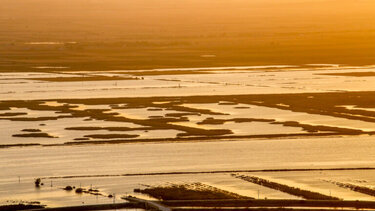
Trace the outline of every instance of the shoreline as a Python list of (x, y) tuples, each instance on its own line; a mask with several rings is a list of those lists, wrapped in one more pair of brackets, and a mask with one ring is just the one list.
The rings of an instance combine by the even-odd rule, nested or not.
[(79, 178), (83, 178), (116, 177), (123, 177), (142, 176), (146, 176), (169, 175), (183, 175), (206, 174), (212, 174), (235, 173), (244, 173), (267, 172), (296, 172), (319, 171), (346, 171), (351, 170), (355, 171), (366, 170), (375, 170), (375, 167), (359, 167), (355, 168), (305, 168), (297, 169), (299, 168), (287, 169), (275, 169), (241, 170), (227, 170), (205, 171), (195, 171), (197, 172), (192, 171), (170, 172), (166, 172), (144, 173), (133, 173), (123, 174), (101, 175), (87, 175), (65, 176), (59, 176), (45, 177), (41, 177), (41, 179), (64, 179)]
[(372, 137), (373, 133), (366, 133), (358, 135), (340, 134), (321, 134), (286, 134), (264, 135), (255, 135), (227, 137), (203, 137), (183, 139), (176, 138), (164, 139), (165, 138), (158, 139), (120, 140), (106, 140), (100, 141), (78, 142), (68, 142), (60, 144), (44, 144), (36, 143), (14, 144), (8, 144), (0, 145), (0, 150), (3, 150), (13, 148), (36, 147), (57, 147), (80, 146), (93, 146), (98, 145), (131, 144), (149, 144), (186, 143), (204, 143), (208, 142), (212, 143), (216, 142), (220, 142), (257, 141), (261, 141), (265, 140), (272, 141), (279, 141), (302, 138), (330, 138), (353, 137), (357, 137), (363, 135)]

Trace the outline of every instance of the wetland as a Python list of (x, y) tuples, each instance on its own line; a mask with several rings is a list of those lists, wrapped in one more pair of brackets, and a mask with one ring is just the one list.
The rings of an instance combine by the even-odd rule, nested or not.
[(279, 1), (265, 0), (243, 1), (190, 0), (174, 1), (164, 0), (148, 1), (112, 0), (102, 1), (80, 0), (1, 0), (0, 10), (0, 210), (42, 208), (89, 209), (146, 209), (150, 206), (158, 209), (183, 210), (244, 209), (265, 210), (290, 210), (375, 209), (375, 163), (374, 159), (375, 111), (375, 53), (374, 2), (370, 0), (354, 1), (303, 1), (291, 0)]

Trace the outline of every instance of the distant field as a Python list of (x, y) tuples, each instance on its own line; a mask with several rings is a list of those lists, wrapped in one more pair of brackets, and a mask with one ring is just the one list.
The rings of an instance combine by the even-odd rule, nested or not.
[(194, 0), (172, 1), (163, 0), (151, 1), (111, 0), (107, 1), (71, 0), (66, 1), (30, 0), (21, 1), (3, 0), (0, 6), (0, 71), (33, 71), (35, 66), (59, 66), (66, 67), (70, 70), (94, 70), (137, 69), (167, 67), (229, 66), (238, 65), (328, 63), (360, 65), (373, 63), (375, 58), (375, 17), (373, 10), (375, 3), (370, 0), (356, 1), (352, 0), (342, 1), (333, 0), (307, 1), (288, 0), (282, 1), (260, 0), (253, 1), (237, 0), (228, 2), (212, 0), (202, 1)]

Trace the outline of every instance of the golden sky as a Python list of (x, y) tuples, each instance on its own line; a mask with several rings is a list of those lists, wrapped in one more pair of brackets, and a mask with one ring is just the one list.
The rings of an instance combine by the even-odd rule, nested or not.
[[(290, 59), (298, 56), (305, 57), (307, 61), (322, 61), (330, 56), (332, 62), (344, 62), (354, 59), (356, 63), (373, 63), (375, 48), (375, 0), (369, 0), (16, 0), (1, 0), (0, 9), (0, 43), (60, 40), (61, 41), (93, 42), (110, 43), (105, 47), (118, 46), (117, 42), (131, 42), (144, 41), (151, 42), (156, 45), (163, 45), (168, 41), (168, 49), (173, 43), (186, 44), (180, 48), (187, 55), (192, 52), (215, 53), (227, 54), (227, 59), (237, 63), (253, 61), (266, 62), (282, 55), (286, 58), (273, 62), (298, 62)], [(258, 58), (252, 57), (251, 54), (258, 54), (262, 51), (266, 57)], [(161, 51), (154, 51), (150, 54), (156, 53), (160, 56)], [(142, 52), (145, 59), (151, 56)], [(268, 51), (275, 51), (274, 55), (269, 55)], [(123, 56), (125, 48), (118, 53)]]

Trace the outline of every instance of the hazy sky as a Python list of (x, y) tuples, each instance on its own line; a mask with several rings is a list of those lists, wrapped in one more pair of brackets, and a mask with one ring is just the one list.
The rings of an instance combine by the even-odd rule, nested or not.
[[(111, 59), (123, 59), (127, 53), (133, 55), (136, 49), (138, 58), (142, 55), (146, 61), (151, 56), (155, 57), (161, 55), (161, 48), (172, 50), (171, 45), (179, 44), (179, 51), (184, 59), (189, 55), (193, 56), (199, 52), (215, 54), (221, 54), (217, 61), (223, 61), (224, 57), (232, 63), (253, 61), (266, 62), (270, 61), (286, 63), (293, 62), (288, 60), (299, 57), (298, 61), (317, 61), (348, 62), (352, 60), (356, 63), (373, 63), (375, 44), (375, 0), (370, 0), (0, 0), (0, 43), (8, 44), (35, 41), (76, 41), (80, 43), (92, 42), (90, 47), (79, 46), (85, 49), (85, 53), (93, 53), (92, 48), (106, 48), (106, 55), (116, 52), (111, 47), (128, 46), (118, 50), (118, 54)], [(139, 48), (130, 50), (129, 45), (143, 47), (140, 43), (130, 44), (128, 42), (140, 42), (145, 41), (159, 47), (146, 52)], [(104, 55), (101, 49), (95, 55), (88, 58), (97, 60), (96, 56)], [(61, 51), (55, 51), (56, 58), (60, 58)], [(24, 53), (24, 46), (19, 46), (18, 51)], [(261, 50), (266, 56), (258, 59)], [(166, 55), (165, 59), (169, 59), (171, 55)], [(118, 42), (126, 43), (119, 46)], [(283, 56), (286, 58), (275, 61)], [(5, 53), (10, 49), (3, 49)]]
[(136, 28), (143, 30), (163, 30), (178, 31), (182, 30), (199, 33), (199, 30), (208, 31), (221, 27), (229, 32), (257, 30), (257, 29), (282, 31), (286, 28), (293, 28), (298, 29), (309, 27), (311, 31), (332, 30), (369, 30), (375, 29), (375, 1), (371, 0), (252, 0), (173, 0), (16, 0), (1, 0), (0, 9), (0, 26), (10, 24), (7, 31), (14, 29), (22, 30), (27, 26), (29, 30), (36, 29), (55, 29), (74, 30), (76, 26), (83, 30), (90, 30), (90, 26), (97, 30), (120, 26), (129, 28), (129, 30)]

